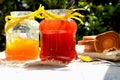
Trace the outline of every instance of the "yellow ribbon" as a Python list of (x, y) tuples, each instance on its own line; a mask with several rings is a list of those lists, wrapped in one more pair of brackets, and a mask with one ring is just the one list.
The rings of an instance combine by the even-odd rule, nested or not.
[(9, 15), (5, 17), (5, 22), (6, 20), (7, 24), (5, 27), (5, 32), (7, 32), (7, 31), (18, 23), (26, 19), (29, 19), (30, 17), (34, 17), (34, 16), (41, 19), (45, 18), (46, 19), (62, 19), (73, 18), (79, 21), (83, 24), (82, 19), (81, 21), (82, 16), (83, 18), (84, 16), (77, 12), (74, 11), (76, 10), (80, 10), (78, 9), (82, 10), (80, 8), (76, 9), (68, 10), (68, 11), (64, 16), (62, 15), (58, 15), (48, 11), (44, 9), (44, 6), (40, 5), (40, 7), (38, 8), (39, 9), (25, 16), (21, 17), (20, 18), (16, 17), (9, 16)]

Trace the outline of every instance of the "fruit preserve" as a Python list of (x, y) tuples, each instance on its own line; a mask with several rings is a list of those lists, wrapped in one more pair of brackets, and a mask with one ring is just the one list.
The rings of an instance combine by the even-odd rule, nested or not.
[(68, 62), (71, 61), (77, 57), (77, 54), (75, 48), (76, 42), (76, 38), (75, 34), (76, 36), (77, 25), (74, 20), (70, 19), (60, 19), (56, 20), (57, 19), (53, 20), (44, 20), (40, 22), (40, 28), (39, 26), (41, 37), (41, 45), (40, 58), (42, 61), (49, 60), (56, 60), (64, 62)]
[(6, 59), (9, 60), (30, 60), (37, 59), (39, 55), (39, 50), (38, 48), (39, 44), (38, 46), (39, 42), (36, 40), (34, 40), (26, 38), (22, 38), (18, 36), (13, 36), (12, 34), (13, 37), (7, 41), (6, 48)]
[(6, 21), (7, 21), (5, 25), (6, 37), (6, 46), (5, 55), (7, 60), (31, 60), (38, 59), (39, 57), (39, 24), (38, 22), (34, 20), (34, 17), (30, 17), (26, 19), (24, 16), (31, 13), (32, 12), (26, 11), (15, 11), (11, 12), (11, 15), (6, 17)]

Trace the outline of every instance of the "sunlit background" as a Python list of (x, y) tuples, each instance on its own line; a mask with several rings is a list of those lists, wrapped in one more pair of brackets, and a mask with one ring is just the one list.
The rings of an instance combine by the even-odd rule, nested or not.
[[(84, 10), (78, 11), (82, 14), (86, 16), (83, 19), (84, 24), (80, 24), (80, 23), (76, 21), (78, 25), (78, 29), (76, 34), (77, 36), (76, 41), (76, 45), (78, 40), (81, 40), (82, 36), (87, 35), (96, 35), (103, 32), (111, 30), (115, 30), (116, 32), (120, 33), (120, 21), (119, 23), (120, 15), (120, 0), (75, 0), (75, 4), (70, 8), (84, 8)], [(46, 7), (44, 8), (47, 9), (65, 9), (67, 6), (70, 0), (0, 0), (0, 51), (6, 50), (5, 49), (5, 34), (4, 30), (5, 20), (5, 16), (10, 14), (11, 11), (33, 11), (37, 10), (40, 4), (41, 4)], [(42, 20), (40, 20), (36, 18), (36, 20), (40, 22)]]

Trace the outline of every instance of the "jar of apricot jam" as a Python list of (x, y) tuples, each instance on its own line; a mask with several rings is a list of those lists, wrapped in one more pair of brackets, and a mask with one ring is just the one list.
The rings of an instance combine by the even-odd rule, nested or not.
[[(39, 23), (33, 19), (35, 18), (33, 17), (31, 17), (27, 19), (21, 20), (25, 17), (24, 16), (32, 12), (28, 11), (14, 11), (12, 12), (11, 13), (11, 14), (9, 18), (11, 18), (5, 25), (5, 29), (6, 29), (11, 26), (11, 27), (10, 29), (6, 31), (6, 48), (5, 53), (7, 61), (8, 60), (33, 60), (39, 58)], [(9, 24), (10, 21), (10, 23), (13, 22), (17, 23), (18, 24)], [(10, 25), (14, 25), (12, 26)], [(17, 22), (18, 21), (20, 22)]]

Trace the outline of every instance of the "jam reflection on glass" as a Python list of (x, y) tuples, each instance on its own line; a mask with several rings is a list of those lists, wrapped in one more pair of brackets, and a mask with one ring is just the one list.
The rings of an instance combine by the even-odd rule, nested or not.
[(39, 27), (41, 35), (41, 45), (40, 58), (42, 61), (49, 60), (56, 60), (64, 62), (69, 62), (76, 58), (77, 58), (77, 54), (75, 50), (76, 40), (76, 35), (77, 25), (75, 21), (71, 19), (64, 19), (60, 20), (44, 20), (40, 22), (40, 27)]

